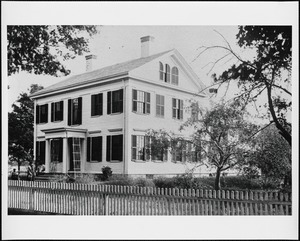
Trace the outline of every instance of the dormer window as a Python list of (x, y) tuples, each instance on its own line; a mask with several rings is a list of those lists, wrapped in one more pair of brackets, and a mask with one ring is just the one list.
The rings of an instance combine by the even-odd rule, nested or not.
[(166, 69), (165, 72), (166, 70), (165, 75), (165, 82), (170, 83), (170, 67), (167, 63), (165, 67), (166, 67)]
[(163, 81), (164, 81), (164, 67), (162, 63), (160, 61), (159, 64), (159, 79)]
[(178, 85), (178, 68), (177, 67), (173, 67), (172, 69), (171, 76), (171, 83), (175, 85)]

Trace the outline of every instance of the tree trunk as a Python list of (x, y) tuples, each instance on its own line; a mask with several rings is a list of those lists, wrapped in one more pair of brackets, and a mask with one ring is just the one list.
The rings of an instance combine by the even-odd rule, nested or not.
[(215, 182), (215, 190), (220, 190), (221, 188), (220, 178), (221, 174), (221, 169), (219, 168), (217, 168)]
[(274, 122), (276, 126), (279, 131), (279, 134), (288, 142), (291, 147), (292, 144), (292, 139), (291, 135), (280, 123), (276, 115), (273, 104), (272, 100), (271, 91), (272, 86), (268, 85), (267, 84), (267, 89), (268, 103), (269, 109)]

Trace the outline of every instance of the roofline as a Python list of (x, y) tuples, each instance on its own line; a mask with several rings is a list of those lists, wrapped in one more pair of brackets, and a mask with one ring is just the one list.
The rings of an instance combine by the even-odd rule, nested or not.
[[(122, 72), (124, 73), (114, 74), (116, 75), (106, 76), (101, 78), (97, 78), (90, 80), (87, 81), (89, 82), (85, 84), (81, 83), (83, 82), (75, 84), (66, 86), (62, 88), (57, 88), (53, 90), (45, 91), (47, 92), (39, 93), (37, 92), (29, 96), (30, 98), (35, 99), (41, 98), (52, 95), (62, 93), (69, 91), (73, 91), (79, 89), (86, 88), (92, 86), (96, 84), (101, 84), (116, 80), (121, 78), (125, 78), (128, 77), (128, 72)], [(100, 81), (102, 82), (97, 82)]]
[(174, 86), (170, 85), (163, 85), (159, 82), (153, 82), (146, 79), (140, 77), (136, 77), (131, 75), (131, 77), (129, 74), (129, 79), (141, 81), (146, 83), (151, 84), (162, 87), (169, 89), (171, 89), (181, 92), (189, 94), (200, 97), (204, 97), (204, 98), (208, 96), (202, 93), (197, 93), (187, 90), (185, 90), (181, 88), (176, 88), (175, 84)]

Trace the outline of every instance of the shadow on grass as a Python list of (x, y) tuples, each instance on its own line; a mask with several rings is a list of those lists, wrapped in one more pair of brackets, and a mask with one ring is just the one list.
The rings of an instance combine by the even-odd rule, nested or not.
[(46, 212), (34, 211), (21, 209), (17, 209), (9, 208), (8, 211), (8, 215), (61, 215), (63, 214), (50, 213)]

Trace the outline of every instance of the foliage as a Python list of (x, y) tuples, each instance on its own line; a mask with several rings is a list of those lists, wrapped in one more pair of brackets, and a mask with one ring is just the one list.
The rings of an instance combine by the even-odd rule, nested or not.
[(112, 171), (110, 167), (108, 166), (104, 166), (102, 167), (103, 179), (106, 180), (110, 177), (112, 176)]
[(260, 132), (255, 139), (252, 140), (252, 151), (248, 157), (249, 161), (245, 167), (248, 172), (251, 171), (256, 172), (254, 171), (258, 169), (265, 180), (270, 179), (286, 180), (287, 183), (291, 178), (291, 148), (282, 136), (278, 133), (277, 129), (273, 124)]
[(134, 179), (134, 185), (140, 187), (155, 187), (155, 185), (153, 181), (153, 180), (145, 178), (136, 178), (138, 179)]
[(287, 142), (291, 145), (291, 124), (287, 119), (287, 113), (291, 111), (292, 102), (291, 99), (291, 87), (292, 35), (292, 30), (291, 26), (240, 26), (237, 38), (239, 46), (244, 49), (254, 49), (256, 53), (255, 57), (251, 60), (245, 60), (232, 50), (231, 46), (227, 42), (227, 46), (219, 46), (205, 47), (203, 51), (204, 52), (210, 49), (220, 48), (228, 52), (225, 56), (221, 57), (216, 63), (220, 60), (228, 60), (224, 57), (236, 58), (238, 62), (225, 71), (219, 76), (213, 75), (216, 82), (220, 84), (227, 84), (227, 88), (231, 80), (237, 81), (238, 86), (242, 89), (242, 93), (235, 98), (242, 99), (247, 104), (255, 102), (259, 96), (264, 95), (267, 99), (266, 106), (268, 107), (269, 113), (279, 132)]
[(257, 127), (245, 120), (246, 114), (240, 102), (234, 100), (234, 102), (227, 104), (222, 103), (218, 104), (210, 110), (200, 112), (202, 117), (198, 120), (189, 120), (184, 126), (194, 126), (196, 130), (194, 134), (193, 141), (194, 144), (198, 145), (198, 149), (201, 149), (202, 160), (205, 159), (208, 165), (216, 168), (215, 190), (219, 190), (221, 188), (220, 177), (223, 171), (234, 168), (238, 165), (242, 164), (249, 150), (248, 142), (257, 131)]
[(8, 68), (8, 74), (11, 75), (16, 73), (21, 70), (36, 74), (45, 74), (55, 76), (59, 74), (67, 75), (71, 72), (63, 66), (59, 59), (60, 57), (64, 61), (69, 59), (73, 59), (77, 55), (81, 55), (85, 52), (89, 52), (88, 45), (89, 41), (86, 35), (91, 37), (97, 33), (97, 27), (93, 25), (88, 26), (80, 25), (75, 26), (69, 25), (59, 25), (55, 26), (43, 25), (11, 25), (7, 27), (7, 32)]
[[(17, 101), (12, 105), (13, 111), (8, 113), (8, 140), (9, 160), (14, 161), (18, 163), (18, 169), (20, 169), (20, 165), (25, 161), (32, 162), (33, 150), (33, 136), (34, 108), (34, 104), (27, 93), (21, 93)], [(31, 85), (30, 94), (44, 87), (36, 85)]]

